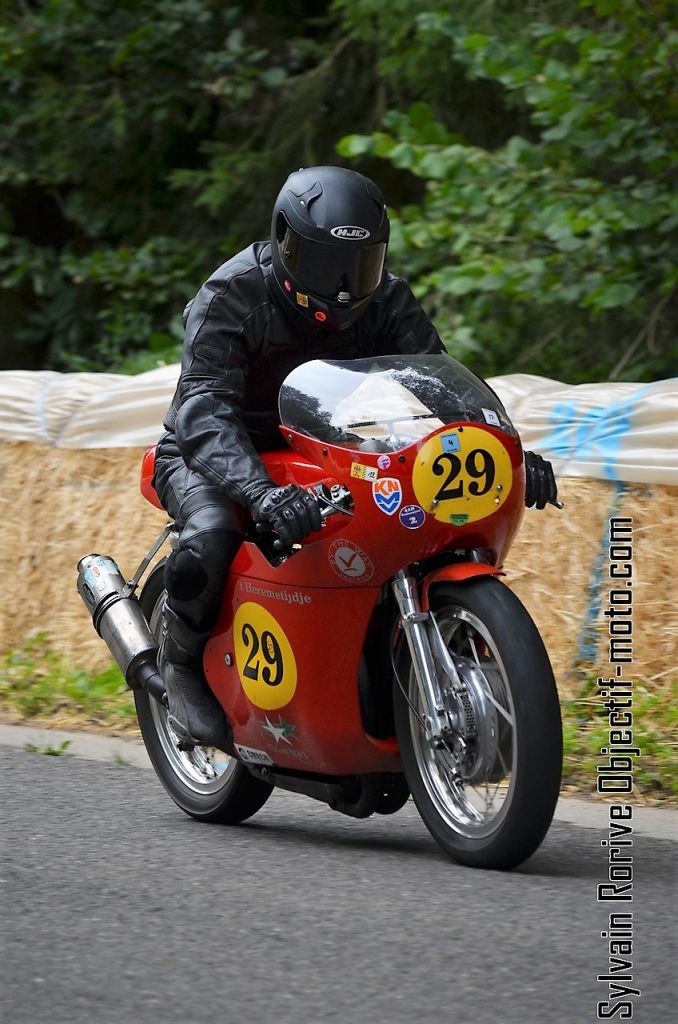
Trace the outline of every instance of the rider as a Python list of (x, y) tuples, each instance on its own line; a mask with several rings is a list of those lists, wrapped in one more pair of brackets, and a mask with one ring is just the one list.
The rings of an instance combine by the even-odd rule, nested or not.
[[(377, 355), (445, 352), (442, 341), (406, 283), (384, 269), (390, 226), (382, 192), (369, 178), (346, 168), (326, 166), (302, 169), (290, 175), (274, 203), (271, 241), (257, 241), (218, 268), (186, 308), (184, 349), (180, 378), (157, 448), (154, 481), (161, 502), (176, 523), (180, 540), (165, 564), (166, 601), (159, 664), (168, 697), (170, 722), (183, 744), (222, 745), (229, 729), (223, 710), (205, 682), (202, 667), (202, 652), (216, 620), (228, 570), (245, 533), (244, 510), (276, 531), (288, 545), (320, 527), (319, 505), (307, 491), (296, 485), (281, 486), (271, 480), (257, 453), (281, 446), (276, 402), (280, 385), (293, 368), (310, 359), (351, 359)], [(526, 452), (527, 487), (526, 503), (541, 508), (557, 494), (551, 464)]]

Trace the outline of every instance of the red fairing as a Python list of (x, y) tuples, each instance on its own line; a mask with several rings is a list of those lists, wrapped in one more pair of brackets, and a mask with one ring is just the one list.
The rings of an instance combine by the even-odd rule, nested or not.
[[(401, 769), (395, 741), (374, 741), (362, 728), (357, 686), (366, 634), (384, 586), (399, 569), (449, 549), (485, 548), (495, 566), (500, 566), (523, 517), (524, 473), (520, 442), (499, 429), (482, 424), (450, 424), (399, 452), (380, 455), (331, 446), (286, 428), (282, 433), (292, 449), (263, 456), (272, 479), (282, 484), (341, 483), (349, 488), (354, 498), (354, 515), (336, 514), (291, 557), (274, 567), (254, 542), (244, 541), (234, 561), (218, 619), (205, 653), (206, 677), (232, 723), (235, 743), (246, 748), (248, 758), (290, 769), (338, 775)], [(498, 568), (470, 562), (437, 571), (428, 578), (423, 591), (439, 579), (459, 579), (483, 572), (499, 573)], [(432, 443), (445, 453), (445, 441), (466, 430), (473, 443), (431, 459)], [(444, 520), (438, 508), (462, 487), (455, 524)], [(484, 450), (501, 452), (503, 472), (491, 476)]]
[(163, 507), (152, 482), (154, 473), (154, 469), (156, 446), (154, 445), (145, 451), (142, 461), (140, 485), (140, 491), (144, 498), (151, 504), (157, 508), (163, 510)]

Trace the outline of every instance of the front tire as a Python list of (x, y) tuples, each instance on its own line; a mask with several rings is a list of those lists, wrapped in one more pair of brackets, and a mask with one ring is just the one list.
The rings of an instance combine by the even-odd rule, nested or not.
[[(253, 777), (242, 763), (218, 749), (197, 746), (191, 751), (178, 750), (178, 738), (168, 721), (168, 710), (144, 690), (134, 690), (134, 696), (138, 720), (144, 743), (157, 775), (174, 802), (185, 812), (198, 820), (228, 824), (234, 824), (249, 818), (261, 808), (271, 794), (273, 787)], [(162, 610), (166, 597), (164, 586), (164, 563), (159, 563), (149, 577), (140, 596), (140, 603), (152, 632), (159, 641), (162, 621)]]
[(437, 843), (455, 860), (471, 866), (499, 869), (514, 868), (537, 850), (550, 825), (559, 793), (562, 764), (562, 729), (557, 691), (548, 656), (534, 623), (516, 596), (497, 579), (485, 577), (460, 584), (440, 584), (431, 590), (431, 608), (456, 669), (459, 683), (453, 684), (436, 660), (443, 701), (457, 724), (442, 748), (437, 750), (425, 734), (418, 688), (405, 643), (401, 644), (394, 698), (396, 730), (407, 780), (421, 817)]

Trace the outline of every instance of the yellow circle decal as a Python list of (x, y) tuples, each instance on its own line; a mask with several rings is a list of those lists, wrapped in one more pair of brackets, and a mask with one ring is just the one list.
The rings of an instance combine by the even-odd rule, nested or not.
[(466, 426), (446, 431), (429, 439), (417, 453), (412, 480), (413, 488), (420, 505), (439, 521), (459, 526), (485, 518), (498, 510), (503, 504), (511, 491), (513, 474), (509, 453), (498, 437), (479, 427)]
[(234, 641), (236, 664), (243, 689), (254, 705), (265, 710), (276, 710), (288, 704), (294, 695), (297, 683), (297, 665), (291, 646), (280, 624), (266, 609), (252, 602), (245, 602), (238, 608), (234, 620)]

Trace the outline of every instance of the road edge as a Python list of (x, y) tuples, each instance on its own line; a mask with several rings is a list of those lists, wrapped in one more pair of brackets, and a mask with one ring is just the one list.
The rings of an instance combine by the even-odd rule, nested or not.
[[(45, 729), (32, 726), (0, 724), (0, 746), (46, 754), (58, 750), (60, 755), (113, 764), (148, 769), (152, 767), (143, 743), (135, 739), (53, 729)], [(607, 803), (590, 801), (568, 795), (560, 796), (555, 813), (555, 819), (582, 827), (605, 831), (610, 827)], [(678, 810), (673, 808), (656, 808), (633, 805), (633, 825), (635, 834), (674, 841), (678, 841)]]

